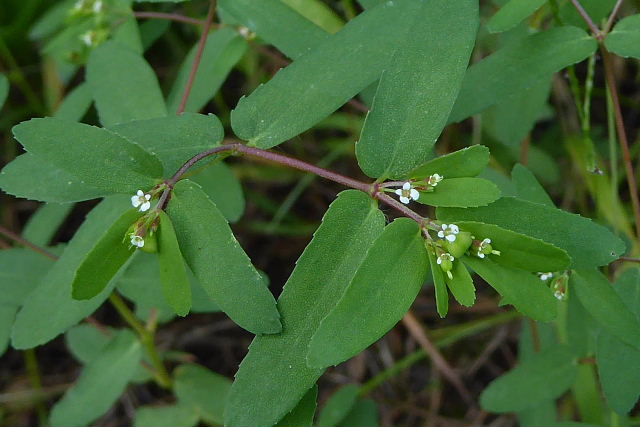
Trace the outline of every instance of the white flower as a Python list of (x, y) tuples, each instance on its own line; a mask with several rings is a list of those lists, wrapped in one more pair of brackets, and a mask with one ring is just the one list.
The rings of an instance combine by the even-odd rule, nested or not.
[(80, 36), (81, 41), (85, 44), (85, 45), (90, 47), (93, 46), (94, 42), (95, 33), (92, 31), (88, 31), (84, 33)]
[(151, 194), (145, 194), (142, 190), (138, 190), (136, 194), (131, 197), (131, 202), (134, 208), (139, 208), (139, 212), (144, 212), (150, 209), (151, 204), (150, 202), (151, 198)]
[(418, 200), (420, 193), (414, 188), (413, 188), (410, 182), (405, 182), (402, 187), (402, 189), (396, 189), (394, 193), (400, 196), (400, 201), (405, 204), (409, 204), (410, 200)]
[(436, 187), (437, 185), (444, 177), (436, 173), (429, 176), (429, 178), (427, 180), (427, 184), (432, 187)]
[(140, 248), (144, 247), (144, 242), (145, 244), (143, 237), (139, 236), (135, 234), (132, 234), (131, 237), (131, 245)]
[(544, 273), (540, 272), (538, 274), (540, 278), (540, 280), (545, 281), (553, 277), (553, 273), (549, 272)]
[(92, 9), (95, 14), (97, 14), (101, 12), (103, 5), (103, 4), (102, 0), (98, 0), (94, 2), (93, 5)]
[(487, 238), (486, 238), (482, 240), (478, 248), (477, 252), (477, 256), (480, 258), (485, 258), (485, 254), (483, 251), (487, 246), (491, 244), (491, 239)]
[(438, 237), (445, 239), (450, 242), (454, 242), (456, 240), (456, 236), (459, 232), (459, 229), (457, 225), (453, 224), (442, 224), (441, 229), (438, 233)]
[(445, 253), (447, 252), (443, 253), (437, 258), (437, 261), (436, 261), (438, 265), (441, 265), (444, 260), (447, 260), (453, 262), (455, 258), (449, 253)]
[(78, 11), (82, 10), (85, 6), (85, 0), (79, 0), (74, 4), (73, 11)]

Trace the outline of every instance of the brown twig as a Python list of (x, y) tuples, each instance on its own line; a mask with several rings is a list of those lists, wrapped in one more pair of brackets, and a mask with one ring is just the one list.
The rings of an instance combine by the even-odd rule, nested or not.
[(134, 17), (144, 19), (159, 19), (168, 20), (185, 23), (196, 25), (200, 26), (205, 25), (206, 21), (193, 18), (182, 15), (172, 13), (152, 12), (133, 12)]
[(603, 33), (606, 34), (610, 31), (614, 21), (616, 17), (623, 2), (623, 0), (618, 0), (603, 29)]
[(601, 40), (605, 37), (603, 34), (582, 6), (578, 0), (571, 0), (572, 3), (585, 22), (586, 22), (596, 39)]
[(216, 0), (211, 0), (210, 3), (209, 9), (201, 36), (199, 42), (198, 47), (190, 72), (186, 86), (178, 109), (176, 114), (181, 114), (185, 111), (186, 105), (194, 83), (196, 76), (202, 57), (210, 29), (212, 25), (216, 10)]
[(629, 262), (640, 263), (640, 258), (637, 258), (624, 256), (618, 259), (618, 261), (624, 261)]
[(471, 394), (458, 375), (448, 363), (434, 344), (430, 340), (425, 331), (424, 327), (416, 317), (411, 310), (403, 317), (402, 321), (410, 334), (430, 357), (434, 365), (440, 374), (451, 383), (463, 399), (468, 406), (475, 406), (475, 402)]
[(612, 59), (611, 55), (601, 42), (600, 47), (603, 60), (606, 81), (610, 91), (612, 104), (613, 104), (618, 138), (622, 152), (623, 162), (625, 166), (626, 177), (631, 199), (633, 212), (634, 211), (636, 236), (640, 241), (640, 200), (638, 194), (638, 188), (636, 180), (627, 136), (619, 98), (618, 91)]
[(4, 227), (0, 225), (0, 233), (19, 244), (28, 248), (48, 258), (53, 260), (57, 260), (58, 258), (57, 256), (40, 247), (25, 239), (19, 235)]

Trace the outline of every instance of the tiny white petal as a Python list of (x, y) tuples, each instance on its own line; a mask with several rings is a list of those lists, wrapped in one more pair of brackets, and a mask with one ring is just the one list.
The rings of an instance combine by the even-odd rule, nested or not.
[(439, 236), (437, 237), (444, 238), (444, 236), (445, 236), (443, 231), (439, 231), (437, 235)]
[(485, 254), (481, 252), (478, 252), (477, 256), (480, 258), (485, 258)]
[(448, 227), (448, 225), (446, 224), (442, 224), (442, 230), (446, 230)]
[(148, 200), (147, 202), (142, 203), (139, 209), (140, 212), (144, 212), (150, 209), (151, 204)]
[(442, 262), (442, 258), (440, 257), (438, 257), (436, 263), (437, 261), (437, 263), (439, 266)]
[(138, 196), (132, 196), (131, 198), (131, 202), (133, 206), (134, 207), (138, 207), (141, 203)]
[(415, 189), (411, 189), (410, 191), (410, 195), (413, 200), (418, 200), (420, 195), (418, 191)]
[(149, 194), (145, 194), (144, 197), (147, 201), (151, 200), (151, 195)]
[(400, 200), (403, 204), (409, 204), (410, 200), (409, 198), (402, 196), (401, 195)]
[(400, 189), (396, 189), (395, 192), (396, 195), (401, 196), (402, 194), (402, 190)]
[(453, 224), (451, 224), (449, 228), (450, 228), (451, 232), (453, 232), (455, 234), (459, 233), (459, 229), (457, 225)]
[(451, 234), (446, 236), (446, 240), (448, 240), (449, 242), (453, 242), (457, 239), (456, 238), (455, 234)]
[(144, 194), (145, 193), (141, 190), (137, 190), (137, 191), (136, 195), (140, 197), (142, 197)]
[(405, 190), (410, 190), (411, 188), (411, 184), (409, 182), (405, 182), (403, 185), (402, 189)]

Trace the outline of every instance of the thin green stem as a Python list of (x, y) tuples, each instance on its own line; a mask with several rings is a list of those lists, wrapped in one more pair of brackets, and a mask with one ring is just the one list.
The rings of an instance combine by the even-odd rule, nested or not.
[(613, 104), (611, 97), (611, 93), (608, 87), (606, 87), (606, 96), (607, 118), (608, 137), (609, 159), (610, 184), (612, 195), (612, 200), (616, 200), (618, 196), (618, 184), (619, 186), (618, 177), (618, 164), (617, 141), (615, 123), (615, 116)]
[(120, 296), (114, 291), (109, 297), (109, 301), (127, 324), (138, 333), (140, 341), (150, 357), (154, 372), (155, 380), (161, 387), (169, 389), (172, 387), (172, 381), (158, 352), (155, 343), (155, 336), (153, 331), (147, 328), (139, 321)]
[(10, 72), (7, 77), (18, 86), (24, 95), (31, 109), (39, 114), (44, 115), (45, 113), (44, 105), (26, 78), (15, 58), (2, 37), (0, 35), (0, 55), (8, 65)]
[[(25, 364), (27, 369), (27, 373), (32, 386), (36, 392), (36, 396), (41, 396), (43, 393), (40, 370), (35, 350), (33, 349), (25, 349), (24, 354)], [(40, 427), (41, 426), (46, 426), (48, 418), (46, 408), (41, 398), (35, 398), (33, 399), (37, 414)]]
[(594, 53), (589, 57), (587, 69), (587, 75), (585, 79), (585, 84), (583, 105), (582, 112), (582, 130), (584, 135), (586, 136), (590, 135), (591, 129), (591, 103), (595, 70), (595, 62), (596, 55)]

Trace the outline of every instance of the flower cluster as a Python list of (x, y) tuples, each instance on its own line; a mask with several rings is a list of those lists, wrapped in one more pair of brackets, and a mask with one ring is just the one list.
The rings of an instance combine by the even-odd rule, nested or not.
[(456, 238), (460, 231), (458, 226), (454, 224), (442, 224), (440, 229), (437, 234), (439, 238), (447, 240), (449, 242), (455, 242)]
[(453, 275), (452, 275), (451, 271), (453, 267), (453, 262), (455, 259), (451, 254), (447, 252), (443, 252), (437, 258), (436, 262), (440, 267), (447, 275), (449, 279), (453, 279)]

